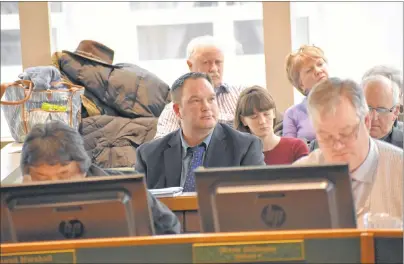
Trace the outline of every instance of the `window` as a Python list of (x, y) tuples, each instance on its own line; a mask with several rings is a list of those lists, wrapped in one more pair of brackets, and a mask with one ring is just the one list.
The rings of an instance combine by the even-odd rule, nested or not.
[[(18, 79), (18, 76), (22, 71), (21, 41), (19, 23), (19, 11), (17, 2), (0, 2), (1, 12), (1, 51), (0, 55), (1, 57), (1, 83), (13, 82)], [(12, 137), (10, 132), (2, 111), (0, 109), (1, 115), (1, 139), (8, 139)], [(62, 3), (58, 2), (50, 2), (50, 9), (52, 13), (60, 13), (62, 10)], [(55, 43), (57, 36), (56, 28), (52, 28), (52, 42)]]
[[(189, 41), (195, 37), (202, 35), (213, 35), (213, 23), (199, 23), (197, 24), (173, 25), (141, 26), (137, 26), (138, 38), (139, 60), (154, 60), (177, 59), (185, 59), (186, 55), (186, 48)], [(170, 42), (170, 46), (166, 44)]]
[[(21, 45), (19, 24), (18, 3), (14, 2), (1, 2), (1, 40), (0, 38), (1, 46), (1, 83), (5, 83), (15, 81), (22, 70)], [(2, 111), (0, 109), (1, 121), (1, 138), (6, 140), (11, 138), (11, 134), (7, 123)]]
[(53, 13), (58, 13), (62, 12), (62, 3), (60, 2), (49, 2), (50, 12)]
[(130, 2), (130, 7), (131, 11), (147, 10), (154, 9), (166, 9), (181, 8), (204, 7), (208, 7), (217, 6), (219, 2), (209, 1), (204, 1), (202, 2)]
[[(61, 2), (61, 13), (51, 13), (51, 27), (56, 29), (57, 34), (52, 44), (52, 52), (64, 50), (74, 51), (82, 40), (92, 40), (100, 42), (114, 50), (114, 64), (123, 62), (136, 64), (154, 73), (171, 86), (175, 79), (189, 70), (186, 64), (186, 46), (192, 38), (202, 35), (212, 35), (218, 38), (229, 47), (225, 61), (224, 77), (225, 81), (230, 83), (250, 85), (255, 84), (266, 86), (265, 61), (263, 52), (262, 11), (262, 2), (245, 3), (235, 2), (231, 4), (224, 2), (202, 2)], [(123, 27), (125, 30), (116, 30)]]
[(17, 14), (19, 13), (18, 8), (18, 2), (0, 2), (0, 7), (2, 16), (4, 14)]
[(245, 21), (234, 21), (234, 34), (236, 39), (240, 45), (240, 49), (238, 49), (238, 54), (264, 54), (263, 39), (263, 26), (261, 20), (249, 20)]
[[(0, 2), (1, 14), (18, 14), (19, 12), (18, 6), (18, 2)], [(53, 13), (62, 11), (61, 6), (62, 8), (62, 3), (60, 2), (49, 2), (50, 6), (50, 11)]]
[(6, 66), (17, 66), (22, 65), (21, 52), (21, 48), (20, 31), (19, 29), (16, 29), (12, 30), (2, 30), (1, 33), (1, 62), (2, 68)]
[[(379, 64), (387, 64), (403, 70), (403, 2), (397, 2), (301, 2), (291, 2), (292, 40), (292, 45), (294, 49), (305, 43), (313, 44), (323, 49), (329, 62), (329, 75), (345, 78), (350, 78), (360, 83), (363, 74), (370, 68)], [(296, 90), (295, 103), (301, 102), (301, 96)]]

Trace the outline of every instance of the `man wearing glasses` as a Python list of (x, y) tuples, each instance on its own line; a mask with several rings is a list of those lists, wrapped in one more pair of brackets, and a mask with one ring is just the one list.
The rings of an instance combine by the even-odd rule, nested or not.
[(400, 121), (404, 121), (404, 117), (403, 108), (404, 110), (402, 99), (403, 101), (403, 72), (397, 68), (391, 66), (385, 65), (377, 65), (366, 71), (362, 78), (362, 80), (363, 80), (373, 75), (381, 75), (387, 78), (393, 82), (398, 86), (399, 90), (399, 95), (400, 113), (398, 119)]
[[(370, 135), (374, 138), (385, 141), (398, 147), (403, 148), (403, 128), (404, 130), (403, 122), (397, 120), (400, 113), (400, 105), (401, 91), (396, 81), (387, 78), (386, 75), (380, 74), (376, 74), (374, 75), (369, 75), (363, 79), (361, 85), (364, 90), (366, 100), (368, 105), (371, 118)], [(318, 148), (318, 144), (317, 140), (313, 140), (310, 146), (310, 152)]]
[(369, 109), (372, 118), (371, 121), (370, 135), (375, 138), (388, 142), (398, 147), (403, 148), (403, 123), (397, 120), (400, 110), (400, 104), (399, 100), (400, 96), (400, 90), (396, 83), (381, 75), (373, 75), (375, 76), (370, 76), (363, 80), (362, 84)]
[(358, 227), (363, 227), (363, 214), (368, 213), (384, 213), (402, 220), (403, 210), (403, 150), (391, 144), (371, 138), (369, 131), (374, 113), (370, 112), (365, 97), (363, 89), (353, 81), (336, 78), (332, 78), (319, 82), (312, 90), (308, 98), (308, 111), (318, 140), (319, 148), (294, 163), (299, 165), (306, 164), (347, 163), (350, 171), (357, 218)]

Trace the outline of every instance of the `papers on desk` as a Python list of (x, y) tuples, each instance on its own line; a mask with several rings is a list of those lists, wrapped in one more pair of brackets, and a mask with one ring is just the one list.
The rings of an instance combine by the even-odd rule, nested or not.
[(170, 188), (153, 189), (149, 189), (150, 193), (152, 193), (155, 197), (159, 198), (164, 197), (173, 197), (178, 196), (182, 194), (183, 188), (181, 187), (168, 187)]

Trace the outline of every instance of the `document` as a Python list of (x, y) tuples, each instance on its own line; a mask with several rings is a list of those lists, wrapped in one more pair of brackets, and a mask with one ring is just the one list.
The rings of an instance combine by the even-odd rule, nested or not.
[(155, 197), (159, 198), (160, 197), (174, 197), (182, 194), (183, 190), (183, 188), (181, 187), (168, 187), (170, 188), (153, 189), (149, 189), (150, 193), (152, 193)]

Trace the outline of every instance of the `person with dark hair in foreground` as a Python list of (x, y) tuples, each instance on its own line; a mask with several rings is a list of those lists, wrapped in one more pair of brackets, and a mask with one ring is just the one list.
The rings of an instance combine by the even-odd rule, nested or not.
[[(28, 135), (23, 145), (20, 166), (23, 173), (23, 182), (36, 181), (41, 181), (68, 180), (94, 176), (110, 176), (107, 172), (91, 163), (91, 161), (85, 150), (82, 137), (77, 131), (62, 122), (57, 121), (53, 121), (48, 123), (35, 125)], [(156, 234), (173, 234), (180, 233), (180, 224), (178, 218), (162, 203), (158, 200), (147, 190), (147, 198), (152, 213)]]

